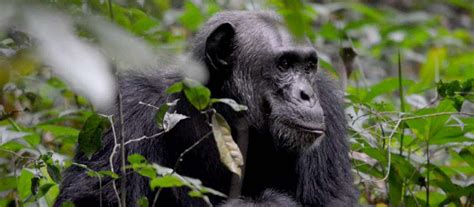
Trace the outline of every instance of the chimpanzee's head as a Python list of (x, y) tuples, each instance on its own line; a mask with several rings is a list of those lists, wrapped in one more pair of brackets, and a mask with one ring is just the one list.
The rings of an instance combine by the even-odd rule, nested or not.
[(205, 63), (210, 72), (210, 80), (209, 85), (214, 92), (218, 91), (249, 107), (247, 114), (250, 124), (258, 130), (271, 133), (278, 148), (293, 151), (300, 151), (316, 145), (325, 137), (326, 129), (324, 111), (321, 105), (317, 86), (319, 77), (317, 52), (308, 40), (295, 40), (282, 24), (279, 17), (271, 13), (239, 12), (225, 12), (216, 15), (205, 25), (195, 40), (194, 55)]

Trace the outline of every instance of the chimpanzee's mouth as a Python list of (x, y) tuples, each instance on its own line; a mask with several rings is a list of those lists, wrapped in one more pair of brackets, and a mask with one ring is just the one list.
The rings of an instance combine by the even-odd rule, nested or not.
[(283, 123), (290, 127), (295, 129), (305, 131), (303, 132), (314, 134), (318, 137), (319, 137), (325, 134), (326, 132), (326, 127), (324, 123), (309, 123), (290, 121), (286, 121)]

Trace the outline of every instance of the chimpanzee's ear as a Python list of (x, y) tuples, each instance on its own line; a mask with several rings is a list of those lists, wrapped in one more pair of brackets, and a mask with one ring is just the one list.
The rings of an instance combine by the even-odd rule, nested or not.
[(233, 26), (229, 23), (223, 23), (216, 28), (209, 36), (206, 41), (205, 52), (206, 60), (210, 66), (215, 68), (215, 69), (219, 70), (227, 68), (231, 68), (233, 63), (232, 57), (231, 57), (234, 50), (234, 43), (235, 31)]

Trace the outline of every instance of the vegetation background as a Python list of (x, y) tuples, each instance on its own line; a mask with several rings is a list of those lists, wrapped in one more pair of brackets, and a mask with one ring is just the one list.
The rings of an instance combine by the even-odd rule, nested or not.
[[(94, 112), (109, 105), (110, 97), (114, 97), (112, 70), (131, 70), (176, 62), (181, 69), (195, 71), (189, 76), (203, 81), (206, 77), (185, 56), (187, 42), (206, 20), (218, 11), (230, 9), (261, 10), (274, 10), (283, 16), (288, 27), (296, 36), (307, 35), (319, 51), (321, 69), (331, 71), (345, 89), (346, 110), (350, 134), (355, 183), (360, 192), (360, 203), (364, 205), (387, 206), (474, 206), (474, 2), (470, 0), (397, 1), (393, 0), (324, 1), (256, 0), (252, 1), (230, 0), (49, 0), (26, 1), (0, 1), (0, 206), (51, 206), (58, 194), (62, 170), (74, 164), (71, 160), (78, 142), (85, 152), (93, 153), (101, 143), (96, 141), (108, 124)], [(128, 159), (131, 167), (156, 181), (151, 183), (152, 188), (176, 187), (184, 185), (194, 187), (193, 196), (205, 198), (208, 193), (218, 193), (194, 183), (188, 183), (173, 176), (158, 173), (146, 174), (146, 169), (157, 169), (137, 155)], [(109, 171), (97, 172), (90, 170), (90, 176), (119, 178), (116, 172)], [(152, 202), (142, 199), (139, 206), (146, 206)]]

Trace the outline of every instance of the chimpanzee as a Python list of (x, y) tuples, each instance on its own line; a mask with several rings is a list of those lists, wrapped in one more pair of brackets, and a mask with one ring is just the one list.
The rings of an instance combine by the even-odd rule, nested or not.
[[(244, 177), (241, 187), (241, 198), (225, 200), (216, 196), (210, 196), (211, 204), (227, 206), (354, 206), (357, 201), (357, 193), (352, 184), (351, 168), (348, 143), (346, 139), (346, 122), (342, 104), (342, 94), (328, 76), (318, 69), (318, 57), (315, 49), (308, 40), (295, 39), (285, 28), (280, 17), (270, 12), (228, 11), (216, 14), (200, 30), (192, 43), (192, 56), (209, 70), (210, 79), (206, 86), (211, 89), (213, 97), (231, 98), (248, 107), (245, 113), (236, 113), (226, 105), (217, 106), (217, 111), (224, 116), (231, 126), (233, 137), (239, 136), (235, 127), (243, 120), (248, 124), (248, 147)], [(160, 132), (155, 120), (156, 109), (139, 104), (140, 101), (157, 106), (180, 97), (175, 110), (190, 117), (178, 123), (176, 127), (162, 136), (133, 143), (126, 147), (126, 155), (138, 153), (146, 157), (148, 161), (172, 168), (182, 152), (211, 130), (204, 115), (195, 109), (182, 94), (169, 96), (165, 91), (172, 84), (183, 79), (178, 73), (161, 69), (122, 74), (119, 83), (122, 95), (125, 139), (131, 139)], [(221, 163), (214, 139), (207, 139), (187, 153), (177, 170), (179, 174), (200, 179), (204, 185), (225, 193), (230, 191), (232, 173)], [(99, 206), (99, 179), (86, 175), (85, 170), (75, 165), (66, 169), (56, 207), (68, 200), (79, 206)], [(103, 137), (103, 147), (90, 160), (82, 153), (78, 152), (74, 161), (86, 165), (95, 170), (109, 170), (109, 157), (115, 142), (111, 131)], [(207, 206), (202, 199), (189, 197), (187, 187), (162, 190), (159, 196), (157, 206)], [(156, 193), (150, 189), (147, 178), (130, 171), (127, 176), (127, 206), (136, 206), (139, 198), (146, 196), (151, 201)], [(103, 179), (102, 200), (106, 206), (118, 206), (110, 179)], [(120, 156), (114, 156), (115, 166), (120, 166)]]

